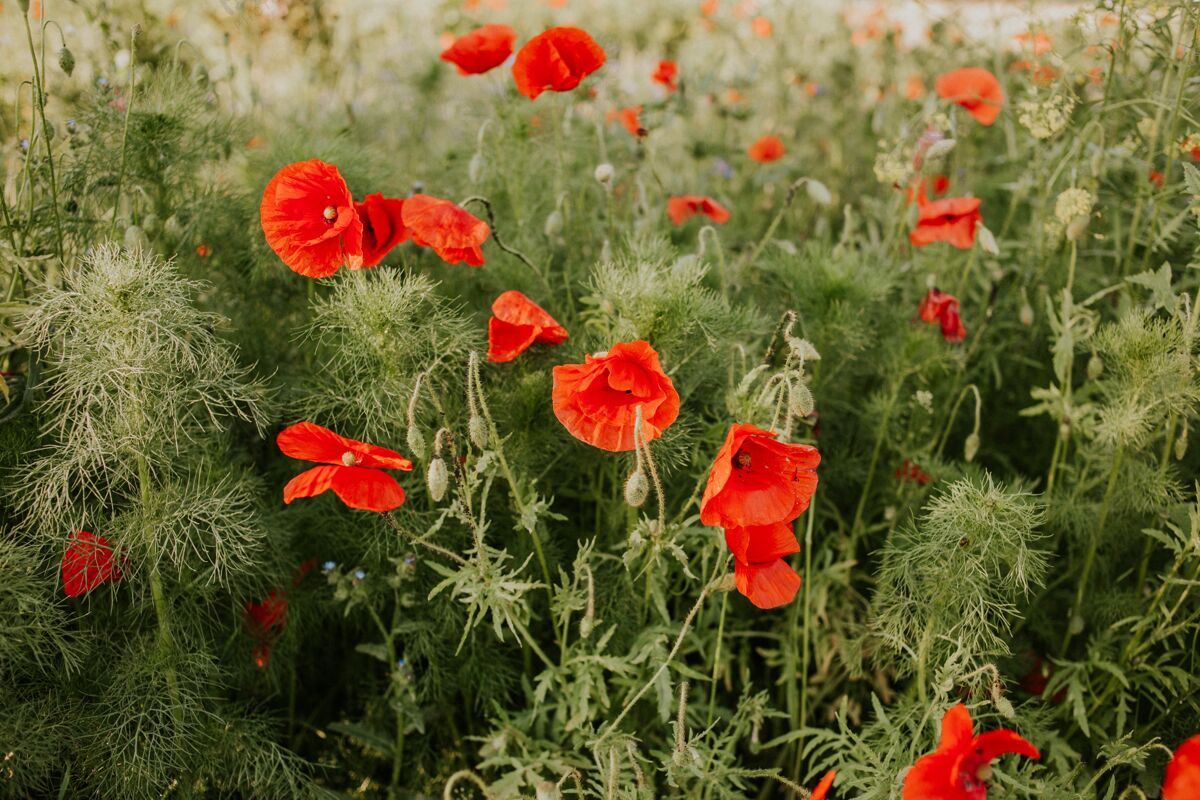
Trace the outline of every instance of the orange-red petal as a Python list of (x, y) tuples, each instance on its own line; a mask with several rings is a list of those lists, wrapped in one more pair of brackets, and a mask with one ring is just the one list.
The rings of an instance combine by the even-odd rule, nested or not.
[(730, 212), (723, 206), (708, 196), (689, 195), (669, 197), (667, 205), (667, 213), (673, 224), (680, 226), (693, 216), (701, 214), (706, 216), (716, 224), (723, 224), (731, 218)]
[(757, 140), (748, 148), (748, 155), (752, 160), (762, 163), (769, 163), (782, 158), (785, 153), (785, 148), (782, 141), (774, 135), (764, 135)]
[(533, 343), (557, 344), (568, 339), (568, 332), (543, 309), (522, 293), (511, 289), (500, 295), (492, 305), (493, 317), (489, 320), (488, 337), (489, 341), (488, 356), (490, 362), (510, 362)]
[(405, 493), (393, 476), (380, 470), (371, 468), (323, 465), (308, 470), (296, 476), (284, 488), (284, 502), (289, 503), (298, 498), (315, 496), (331, 489), (348, 506), (355, 509), (379, 512), (390, 511), (402, 505), (405, 499)]
[(315, 159), (284, 166), (265, 187), (260, 207), (260, 219), (267, 242), (290, 269), (305, 276), (317, 278), (330, 276), (343, 266), (355, 268), (362, 265), (363, 229), (348, 188), (335, 166)]
[(464, 75), (485, 73), (502, 64), (512, 53), (517, 34), (511, 27), (501, 24), (488, 24), (458, 38), (440, 54), (440, 59), (455, 64), (460, 74)]
[(531, 100), (535, 99), (544, 91), (564, 92), (572, 90), (588, 75), (599, 69), (607, 61), (605, 52), (586, 31), (573, 27), (553, 27), (532, 38), (518, 52), (512, 70), (518, 91)]
[(404, 200), (402, 212), (402, 222), (417, 245), (432, 248), (441, 259), (451, 264), (464, 262), (470, 266), (481, 266), (485, 263), (481, 247), (491, 231), (486, 222), (477, 218), (456, 204), (449, 201), (420, 194), (416, 194)]
[(827, 794), (833, 783), (836, 777), (836, 771), (832, 770), (824, 775), (820, 781), (812, 791), (810, 800), (826, 800)]
[(1194, 800), (1200, 797), (1200, 734), (1188, 739), (1178, 747), (1167, 766), (1162, 791), (1162, 800)]
[(764, 564), (746, 564), (735, 561), (735, 584), (739, 592), (758, 608), (765, 609), (775, 608), (790, 603), (794, 598), (801, 584), (801, 578), (783, 558)]
[[(286, 428), (277, 435), (277, 444), (284, 455), (301, 460), (337, 465), (387, 469), (409, 470), (413, 468), (412, 462), (395, 451), (342, 436), (328, 429), (305, 420)], [(347, 464), (346, 453), (353, 455), (352, 464)]]
[(407, 239), (409, 234), (402, 221), (403, 199), (387, 198), (380, 193), (367, 195), (361, 203), (356, 203), (355, 207), (363, 226), (363, 248), (362, 267), (373, 267), (379, 264), (394, 247)]
[(935, 88), (939, 96), (957, 104), (965, 109), (981, 124), (989, 126), (995, 122), (1005, 102), (1004, 91), (995, 75), (983, 68), (969, 67), (952, 71), (938, 77)]
[(64, 590), (68, 597), (77, 597), (91, 591), (106, 582), (116, 582), (121, 580), (122, 575), (118, 561), (106, 538), (87, 531), (76, 531), (69, 537), (67, 547), (62, 558), (61, 569)]

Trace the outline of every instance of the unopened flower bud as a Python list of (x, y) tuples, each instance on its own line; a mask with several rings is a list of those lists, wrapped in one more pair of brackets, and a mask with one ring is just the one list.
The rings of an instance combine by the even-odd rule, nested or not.
[(149, 250), (150, 246), (149, 239), (141, 227), (135, 225), (131, 225), (126, 228), (124, 235), (124, 243), (126, 248), (130, 250)]
[(600, 163), (594, 170), (594, 179), (603, 186), (608, 187), (613, 181), (615, 174), (614, 167), (608, 163)]
[(624, 487), (624, 495), (626, 503), (632, 507), (639, 508), (645, 503), (649, 492), (649, 483), (642, 469), (639, 468), (629, 475)]
[(550, 781), (543, 781), (537, 785), (535, 790), (536, 794), (536, 800), (561, 800), (562, 795), (556, 784)]
[(1010, 701), (1001, 694), (993, 698), (993, 703), (1000, 715), (1005, 718), (1010, 720), (1015, 718), (1015, 711)]
[(167, 218), (164, 224), (164, 232), (170, 237), (176, 239), (180, 237), (183, 233), (183, 226), (176, 215), (173, 214)]
[(426, 451), (425, 444), (425, 440), (421, 431), (417, 425), (411, 425), (407, 428), (406, 437), (407, 445), (410, 452), (419, 459), (424, 458)]
[(1083, 631), (1085, 626), (1085, 621), (1081, 614), (1074, 614), (1069, 621), (1069, 631), (1072, 636), (1077, 635)]
[(435, 457), (429, 462), (427, 473), (427, 486), (431, 499), (439, 503), (445, 495), (448, 484), (448, 470), (445, 461), (440, 457)]
[(30, 4), (29, 0), (18, 0), (18, 5), (23, 13), (27, 13), (29, 10)]
[(831, 192), (825, 184), (817, 180), (811, 178), (807, 180), (805, 185), (808, 196), (816, 203), (827, 207), (833, 203), (833, 198)]
[(1026, 301), (1024, 302), (1019, 310), (1019, 320), (1021, 324), (1027, 327), (1032, 325), (1035, 319), (1034, 310), (1030, 304)]
[(563, 215), (557, 208), (546, 217), (543, 230), (545, 236), (552, 239), (558, 237), (562, 232), (564, 225)]
[(75, 58), (69, 49), (65, 45), (60, 49), (58, 58), (60, 68), (69, 76), (71, 76), (76, 64)]
[(1087, 376), (1089, 380), (1097, 380), (1103, 373), (1104, 369), (1104, 365), (1102, 360), (1097, 353), (1093, 352), (1087, 364)]
[(972, 462), (980, 447), (980, 436), (976, 433), (971, 433), (966, 439), (964, 445), (964, 457), (967, 462)]
[(468, 434), (471, 441), (478, 449), (483, 450), (487, 449), (489, 441), (487, 426), (486, 422), (481, 415), (475, 414), (469, 419), (468, 426)]
[(981, 250), (986, 254), (995, 256), (999, 255), (1000, 251), (996, 240), (992, 232), (985, 226), (980, 224), (977, 229), (977, 237)]
[(468, 174), (469, 180), (473, 183), (478, 183), (482, 177), (484, 166), (484, 159), (482, 153), (477, 150), (472, 157), (468, 165)]

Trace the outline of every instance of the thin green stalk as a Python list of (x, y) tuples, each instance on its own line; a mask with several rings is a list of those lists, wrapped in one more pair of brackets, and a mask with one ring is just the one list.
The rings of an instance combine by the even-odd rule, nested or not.
[[(178, 722), (181, 717), (182, 709), (176, 671), (171, 661), (173, 657), (173, 638), (171, 632), (169, 608), (165, 596), (157, 560), (153, 560), (150, 566), (148, 580), (151, 591), (158, 629), (158, 644), (159, 656), (165, 663), (165, 676), (172, 705), (173, 714)], [(148, 508), (152, 488), (148, 464), (145, 456), (139, 453), (136, 457), (139, 480), (139, 493), (143, 511)]]
[(848, 552), (852, 558), (855, 554), (858, 540), (862, 531), (864, 510), (870, 492), (880, 456), (888, 425), (898, 397), (901, 380), (898, 380), (893, 388), (884, 413), (879, 422), (877, 429), (876, 437), (867, 473), (860, 495), (851, 527), (850, 539)]
[[(801, 646), (799, 718), (793, 718), (792, 729), (799, 729), (807, 726), (808, 706), (808, 686), (810, 665), (811, 578), (812, 574), (812, 545), (817, 499), (814, 495), (807, 513), (804, 548), (803, 603), (801, 627)], [(799, 742), (795, 742), (795, 763), (793, 774), (798, 780), (800, 774), (802, 750)], [(796, 626), (794, 619), (790, 630), (795, 630)]]
[(136, 39), (140, 28), (136, 24), (131, 34), (130, 51), (130, 66), (129, 79), (122, 133), (118, 174), (115, 188), (111, 222), (110, 227), (110, 237), (115, 237), (123, 182), (126, 169), (129, 122), (134, 100), (134, 95), (136, 83)]
[(934, 617), (931, 613), (918, 647), (917, 658), (917, 674), (916, 678), (919, 700), (922, 705), (927, 704), (927, 681), (926, 677), (929, 652), (932, 646), (934, 627)]
[(714, 649), (709, 698), (706, 728), (712, 724), (717, 688), (719, 668), (729, 594), (725, 592), (722, 599), (716, 643)]
[[(33, 62), (33, 85), (35, 96), (34, 104), (41, 122), (43, 140), (47, 156), (48, 175), (50, 184), (51, 201), (56, 233), (56, 252), (60, 260), (64, 257), (62, 224), (59, 209), (54, 157), (49, 128), (45, 114), (44, 70), (44, 48), (43, 52), (43, 68), (40, 72), (28, 14), (22, 14), (26, 32), (29, 51)], [(30, 150), (33, 146), (33, 139), (31, 135)]]

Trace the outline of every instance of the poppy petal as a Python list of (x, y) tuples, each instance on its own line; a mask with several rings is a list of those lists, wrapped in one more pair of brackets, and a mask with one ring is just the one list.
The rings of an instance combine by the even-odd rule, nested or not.
[(1006, 729), (999, 729), (982, 733), (974, 739), (973, 744), (975, 757), (986, 763), (1001, 755), (1012, 753), (1035, 759), (1040, 758), (1040, 752), (1036, 747), (1017, 733)]
[(510, 27), (502, 24), (488, 24), (456, 39), (453, 44), (441, 53), (440, 59), (455, 64), (461, 75), (483, 74), (500, 65), (512, 54), (517, 33)]
[(836, 771), (831, 770), (824, 775), (820, 781), (812, 791), (810, 800), (826, 800), (827, 794), (833, 783), (836, 777)]
[(1193, 800), (1200, 797), (1200, 735), (1192, 737), (1179, 746), (1167, 766), (1162, 791), (1162, 800)]
[(531, 100), (535, 99), (544, 91), (564, 92), (572, 90), (588, 75), (599, 69), (606, 61), (606, 53), (587, 32), (575, 27), (555, 27), (547, 30), (531, 39), (520, 49), (513, 64), (512, 71), (518, 91)]
[(78, 597), (91, 591), (106, 582), (118, 582), (122, 576), (113, 551), (106, 538), (87, 531), (76, 531), (69, 537), (67, 547), (62, 558), (61, 569), (64, 591), (68, 597)]
[(727, 545), (737, 560), (748, 563), (765, 563), (800, 551), (800, 546), (791, 523), (780, 523), (766, 526), (725, 528), (725, 537)]
[(746, 564), (735, 561), (735, 583), (739, 592), (745, 596), (757, 607), (763, 609), (775, 608), (790, 603), (795, 596), (801, 584), (801, 578), (789, 564), (781, 558), (765, 564)]
[(443, 261), (452, 264), (464, 262), (470, 266), (481, 266), (485, 263), (481, 246), (491, 233), (488, 224), (450, 201), (416, 193), (405, 200), (402, 211), (402, 223), (409, 229), (412, 239), (417, 245), (432, 248)]
[(393, 450), (347, 438), (312, 422), (305, 421), (289, 426), (277, 435), (277, 444), (284, 455), (301, 460), (338, 465), (348, 465), (347, 453), (354, 455), (353, 466), (386, 469), (411, 470), (413, 466), (411, 461)]
[(288, 267), (299, 274), (316, 278), (330, 276), (343, 266), (356, 268), (362, 265), (363, 226), (356, 212), (348, 187), (335, 166), (314, 159), (284, 166), (265, 187), (260, 207), (260, 220), (267, 242)]

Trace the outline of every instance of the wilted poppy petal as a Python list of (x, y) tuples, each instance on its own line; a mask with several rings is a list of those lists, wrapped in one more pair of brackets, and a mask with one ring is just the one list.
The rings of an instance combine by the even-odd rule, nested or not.
[(531, 100), (535, 99), (544, 91), (564, 92), (572, 90), (588, 75), (596, 71), (605, 63), (606, 53), (584, 30), (572, 27), (556, 27), (547, 30), (528, 41), (517, 54), (512, 70), (518, 91)]
[(783, 558), (764, 564), (746, 564), (735, 561), (735, 583), (739, 592), (745, 596), (757, 607), (763, 609), (775, 608), (790, 603), (794, 598), (801, 584), (801, 578)]
[(316, 278), (330, 276), (343, 266), (355, 268), (362, 266), (363, 228), (348, 188), (335, 166), (314, 159), (285, 166), (272, 179), (265, 188), (260, 208), (261, 223), (267, 242), (289, 268), (303, 275)]
[(456, 204), (449, 201), (420, 194), (416, 194), (404, 200), (402, 219), (416, 245), (432, 248), (441, 259), (451, 264), (464, 262), (471, 266), (481, 266), (485, 263), (481, 246), (491, 232), (487, 223), (477, 218)]

